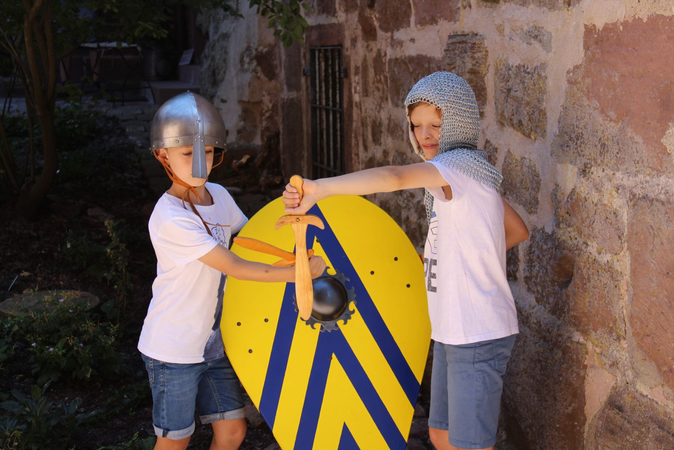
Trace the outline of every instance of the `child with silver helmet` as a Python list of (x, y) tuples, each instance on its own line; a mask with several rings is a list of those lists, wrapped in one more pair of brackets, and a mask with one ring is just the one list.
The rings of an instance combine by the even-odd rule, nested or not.
[[(214, 166), (214, 153), (219, 149), (221, 162), (225, 148), (226, 130), (221, 115), (212, 104), (197, 94), (187, 92), (171, 98), (157, 111), (151, 126), (152, 153), (161, 162), (173, 183), (157, 202), (149, 222), (149, 233), (157, 258), (157, 276), (152, 287), (153, 295), (139, 340), (138, 347), (147, 369), (153, 397), (153, 426), (158, 437), (155, 449), (185, 449), (195, 428), (194, 411), (198, 411), (202, 423), (211, 423), (214, 434), (211, 449), (237, 449), (246, 435), (244, 407), (240, 384), (225, 353), (220, 328), (223, 293), (227, 276), (245, 280), (275, 282), (294, 282), (294, 267), (274, 267), (241, 259), (228, 249), (230, 239), (248, 220), (223, 186), (207, 182), (208, 175)], [(312, 276), (317, 278), (323, 271), (326, 263), (319, 257), (311, 257), (310, 264)]]
[(379, 167), (336, 177), (304, 182), (301, 202), (295, 189), (288, 184), (283, 195), (287, 213), (303, 213), (321, 199), (334, 195), (362, 195), (424, 187), (427, 218), (429, 229), (423, 257), (434, 348), (429, 423), (429, 434), (436, 449), (464, 449), (493, 448), (496, 438), (503, 376), (518, 330), (516, 308), (506, 275), (505, 251), (528, 238), (528, 229), (520, 217), (502, 198), (498, 191), (503, 175), (487, 161), (486, 152), (478, 149), (479, 113), (474, 93), (466, 81), (451, 72), (436, 72), (418, 81), (405, 99), (410, 138), (414, 151), (426, 162), (402, 166)]

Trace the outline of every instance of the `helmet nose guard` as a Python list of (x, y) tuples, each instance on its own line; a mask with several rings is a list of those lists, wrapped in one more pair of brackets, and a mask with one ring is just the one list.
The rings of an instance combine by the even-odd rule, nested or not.
[(187, 91), (171, 98), (160, 107), (153, 119), (151, 126), (151, 151), (155, 151), (161, 148), (167, 148), (185, 146), (193, 146), (192, 175), (195, 178), (207, 179), (208, 175), (206, 160), (205, 147), (210, 146), (226, 149), (226, 130), (223, 119), (219, 112), (208, 100), (197, 94)]

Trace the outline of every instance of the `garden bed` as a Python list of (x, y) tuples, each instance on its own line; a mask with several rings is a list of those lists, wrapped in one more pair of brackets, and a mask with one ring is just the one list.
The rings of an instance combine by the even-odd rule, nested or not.
[[(0, 301), (20, 295), (43, 291), (70, 290), (87, 292), (100, 299), (100, 305), (88, 311), (59, 296), (52, 307), (13, 317), (3, 317), (0, 336), (0, 402), (5, 402), (0, 410), (0, 448), (144, 449), (153, 447), (150, 392), (145, 369), (135, 346), (151, 296), (151, 284), (155, 274), (156, 262), (147, 231), (147, 221), (156, 198), (147, 187), (140, 163), (140, 157), (115, 119), (72, 109), (66, 113), (72, 121), (85, 123), (71, 142), (63, 135), (59, 150), (59, 174), (38, 219), (32, 222), (20, 221), (13, 216), (11, 208), (5, 205), (1, 213), (0, 248), (4, 263), (0, 266)], [(242, 449), (275, 448), (275, 442), (266, 425), (256, 420), (250, 427)], [(198, 425), (189, 448), (208, 449), (212, 438), (210, 427)], [(43, 407), (43, 415), (26, 413), (26, 407)], [(40, 422), (43, 429), (34, 428)]]

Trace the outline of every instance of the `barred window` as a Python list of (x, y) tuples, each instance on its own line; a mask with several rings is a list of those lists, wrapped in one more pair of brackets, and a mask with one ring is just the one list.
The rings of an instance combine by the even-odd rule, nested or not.
[(342, 90), (342, 46), (330, 46), (328, 47), (310, 47), (311, 118), (312, 178), (318, 178), (339, 175), (345, 172)]

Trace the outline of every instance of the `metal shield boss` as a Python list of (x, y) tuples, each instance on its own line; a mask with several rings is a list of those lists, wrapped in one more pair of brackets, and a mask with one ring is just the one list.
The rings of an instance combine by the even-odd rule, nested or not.
[(186, 146), (193, 145), (192, 170), (192, 176), (196, 178), (207, 179), (208, 175), (205, 146), (226, 149), (226, 129), (222, 117), (217, 109), (207, 100), (201, 96), (188, 91), (177, 95), (163, 104), (156, 113), (151, 125), (151, 151), (163, 148)]
[[(325, 225), (324, 231), (312, 226), (307, 231), (307, 246), (326, 259), (328, 269), (324, 276), (314, 280), (314, 305), (311, 319), (305, 322), (299, 317), (294, 300), (295, 283), (259, 283), (228, 279), (225, 291), (221, 326), (226, 352), (249, 396), (261, 413), (282, 449), (405, 449), (429, 348), (430, 330), (422, 263), (413, 246), (403, 231), (383, 210), (361, 197), (341, 196), (322, 200), (308, 212), (321, 218)], [(251, 218), (238, 236), (255, 238), (289, 251), (294, 251), (294, 235), (289, 227), (274, 230), (275, 221), (284, 214), (282, 199), (276, 199)], [(231, 249), (242, 258), (272, 264), (279, 258), (235, 246)]]

